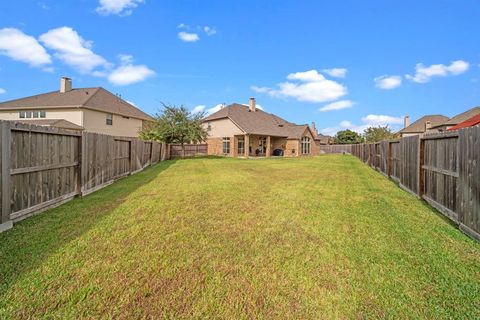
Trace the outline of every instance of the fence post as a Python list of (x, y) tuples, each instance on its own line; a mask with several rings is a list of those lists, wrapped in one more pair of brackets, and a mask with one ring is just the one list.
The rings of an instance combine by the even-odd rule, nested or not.
[(423, 135), (419, 135), (419, 139), (418, 158), (418, 194), (421, 199), (425, 192), (425, 171), (423, 167), (425, 162), (425, 140), (423, 139)]
[(1, 176), (1, 182), (0, 186), (1, 190), (1, 204), (0, 227), (0, 232), (10, 229), (14, 225), (10, 218), (11, 209), (10, 200), (11, 202), (10, 167), (10, 151), (11, 136), (10, 123), (5, 121), (6, 122), (0, 122), (0, 132)]
[(389, 177), (391, 176), (392, 168), (392, 144), (389, 140), (387, 143), (387, 176)]

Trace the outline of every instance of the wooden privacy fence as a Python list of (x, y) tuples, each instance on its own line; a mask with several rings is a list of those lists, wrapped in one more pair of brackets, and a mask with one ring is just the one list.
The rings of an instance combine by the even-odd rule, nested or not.
[(340, 144), (338, 145), (320, 145), (320, 152), (321, 154), (324, 153), (330, 154), (335, 153), (351, 153), (352, 151), (352, 145), (350, 144)]
[(395, 141), (383, 141), (379, 143), (353, 145), (351, 153), (370, 166), (398, 182), (401, 187), (423, 199), (458, 224), (460, 229), (480, 241), (480, 125), (453, 132), (421, 135), (405, 137)]
[[(185, 152), (184, 156), (187, 157), (191, 157), (207, 155), (207, 144), (185, 144), (184, 146)], [(182, 146), (179, 144), (170, 144), (170, 157), (173, 158), (182, 157)]]
[(0, 182), (0, 204), (0, 230), (11, 227), (12, 223), (25, 218), (32, 214), (69, 200), (78, 195), (85, 195), (101, 188), (124, 176), (137, 172), (152, 164), (156, 163), (161, 159), (162, 147), (159, 143), (142, 141), (132, 138), (124, 138), (86, 132), (77, 132), (53, 128), (4, 121), (0, 121)]

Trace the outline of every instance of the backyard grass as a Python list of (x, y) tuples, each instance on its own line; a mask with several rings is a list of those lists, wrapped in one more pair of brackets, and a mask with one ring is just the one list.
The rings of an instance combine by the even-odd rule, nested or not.
[(196, 159), (165, 162), (95, 193), (21, 222), (10, 231), (0, 234), (0, 319), (39, 318), (187, 318), (260, 319), (380, 318), (480, 319), (480, 245), (463, 234), (433, 210), (352, 156), (331, 155), (311, 158), (250, 160), (226, 159)]

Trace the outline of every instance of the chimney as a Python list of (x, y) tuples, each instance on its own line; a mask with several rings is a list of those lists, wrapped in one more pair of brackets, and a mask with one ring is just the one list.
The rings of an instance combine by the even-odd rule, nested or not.
[(318, 132), (316, 127), (315, 122), (312, 122), (311, 127), (311, 129), (316, 136), (318, 135)]
[(408, 115), (404, 117), (404, 128), (405, 128), (409, 126), (410, 126), (410, 118)]
[(256, 110), (256, 101), (254, 97), (251, 97), (249, 101), (249, 111), (251, 112), (255, 112)]
[(429, 130), (432, 126), (431, 121), (426, 121), (425, 124), (425, 132)]
[(61, 79), (60, 92), (63, 93), (67, 92), (72, 90), (72, 80), (70, 78), (66, 77), (62, 77)]

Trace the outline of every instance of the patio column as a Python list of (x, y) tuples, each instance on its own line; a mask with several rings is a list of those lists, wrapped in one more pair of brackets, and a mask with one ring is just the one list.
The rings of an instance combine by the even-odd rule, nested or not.
[(271, 155), (271, 137), (269, 136), (267, 136), (266, 143), (267, 144), (266, 149), (266, 157), (270, 157)]
[(249, 136), (250, 135), (246, 134), (244, 136), (244, 154), (245, 158), (249, 158)]

